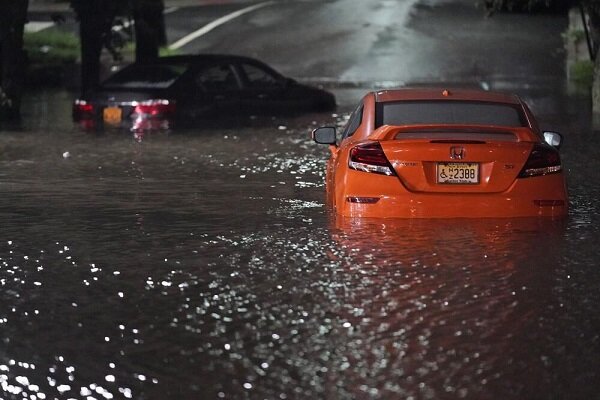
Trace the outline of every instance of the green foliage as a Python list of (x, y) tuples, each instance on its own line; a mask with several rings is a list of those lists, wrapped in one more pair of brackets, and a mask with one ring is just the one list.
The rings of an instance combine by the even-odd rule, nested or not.
[(172, 49), (168, 47), (161, 47), (159, 50), (159, 56), (162, 57), (168, 56), (179, 55), (180, 53), (180, 51), (176, 49)]
[(80, 55), (80, 49), (79, 38), (73, 34), (53, 29), (49, 29), (38, 32), (24, 34), (24, 47), (30, 65), (34, 65), (57, 66), (75, 63)]
[(571, 42), (576, 45), (580, 43), (584, 40), (585, 40), (585, 31), (582, 29), (570, 29), (562, 34), (563, 39), (567, 42)]
[(591, 88), (593, 82), (594, 76), (594, 62), (587, 60), (585, 61), (578, 61), (573, 64), (570, 69), (570, 75), (571, 79), (576, 85), (587, 88)]

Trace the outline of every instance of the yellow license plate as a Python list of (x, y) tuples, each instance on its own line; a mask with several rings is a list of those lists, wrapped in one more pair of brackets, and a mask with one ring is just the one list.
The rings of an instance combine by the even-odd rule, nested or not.
[(118, 107), (108, 107), (103, 110), (103, 119), (105, 123), (112, 124), (120, 124), (122, 119), (122, 109)]
[(479, 184), (479, 163), (437, 163), (437, 184)]

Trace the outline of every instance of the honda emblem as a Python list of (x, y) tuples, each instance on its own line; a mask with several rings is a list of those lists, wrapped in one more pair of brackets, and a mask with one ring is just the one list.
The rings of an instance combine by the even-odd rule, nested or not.
[(465, 158), (466, 156), (466, 152), (465, 148), (456, 146), (450, 148), (450, 158), (456, 160), (461, 160)]

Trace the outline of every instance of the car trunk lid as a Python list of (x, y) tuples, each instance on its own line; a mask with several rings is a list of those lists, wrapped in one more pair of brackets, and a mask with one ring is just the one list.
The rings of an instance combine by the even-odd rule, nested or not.
[(528, 128), (494, 128), (479, 126), (464, 126), (446, 127), (432, 125), (430, 126), (395, 127), (382, 127), (369, 137), (379, 141), (384, 152), (397, 175), (407, 190), (414, 192), (453, 193), (491, 193), (505, 191), (512, 185), (526, 162), (536, 138), (535, 134)]
[(91, 100), (97, 104), (105, 107), (108, 106), (119, 106), (124, 107), (147, 100), (159, 98), (165, 98), (165, 94), (145, 91), (129, 91), (111, 90), (109, 91), (102, 91), (97, 93)]

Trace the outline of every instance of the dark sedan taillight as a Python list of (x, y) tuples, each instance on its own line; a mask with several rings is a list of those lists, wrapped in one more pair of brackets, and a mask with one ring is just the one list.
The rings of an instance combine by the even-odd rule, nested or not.
[(360, 171), (382, 174), (390, 176), (395, 174), (379, 143), (377, 142), (373, 142), (371, 143), (361, 144), (354, 147), (350, 150), (349, 167), (352, 169)]
[(154, 99), (137, 103), (134, 107), (134, 116), (144, 118), (167, 117), (172, 116), (175, 112), (175, 104), (173, 101), (162, 99)]
[(94, 113), (94, 109), (93, 105), (85, 100), (79, 99), (78, 99), (74, 101), (73, 106), (73, 112), (74, 116), (82, 117), (85, 116), (90, 116)]
[(560, 172), (562, 168), (559, 152), (553, 147), (540, 143), (534, 145), (534, 146), (525, 165), (518, 176), (521, 178), (537, 176)]

